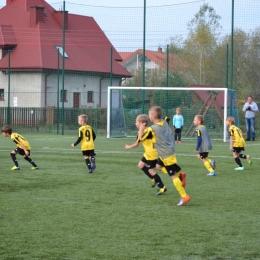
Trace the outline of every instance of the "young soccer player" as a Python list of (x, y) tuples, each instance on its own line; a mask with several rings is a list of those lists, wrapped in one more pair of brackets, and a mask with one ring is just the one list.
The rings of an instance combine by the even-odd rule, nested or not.
[(158, 155), (156, 149), (154, 149), (152, 141), (153, 135), (151, 127), (147, 127), (148, 123), (148, 115), (144, 114), (142, 114), (137, 116), (136, 121), (136, 127), (139, 128), (143, 123), (146, 127), (143, 131), (142, 139), (141, 140), (138, 133), (136, 140), (134, 144), (130, 145), (125, 144), (125, 149), (127, 150), (138, 147), (140, 142), (141, 142), (144, 148), (145, 152), (142, 157), (138, 164), (138, 166), (152, 181), (152, 187), (155, 187), (156, 185), (160, 188), (156, 193), (156, 195), (160, 195), (166, 191), (168, 191), (167, 190), (162, 181), (160, 177), (155, 171), (156, 163), (157, 163)]
[(212, 150), (212, 145), (210, 137), (204, 125), (203, 124), (204, 120), (203, 116), (199, 115), (196, 115), (193, 122), (196, 127), (195, 129), (197, 136), (197, 143), (196, 150), (198, 159), (200, 159), (201, 160), (208, 171), (207, 177), (208, 176), (216, 176), (215, 170), (216, 166), (215, 160), (208, 158), (209, 150)]
[(92, 173), (95, 168), (96, 168), (95, 155), (96, 155), (94, 151), (94, 140), (96, 139), (96, 135), (94, 131), (91, 126), (87, 125), (88, 117), (87, 115), (83, 114), (78, 116), (78, 123), (80, 127), (78, 131), (78, 138), (76, 142), (70, 145), (74, 148), (77, 144), (81, 143), (81, 147), (82, 153), (85, 159), (86, 164), (90, 173)]
[(226, 124), (229, 128), (230, 138), (230, 150), (233, 151), (233, 156), (238, 166), (235, 170), (244, 170), (244, 167), (241, 162), (240, 158), (245, 159), (246, 159), (250, 166), (252, 163), (252, 161), (250, 155), (241, 154), (241, 151), (244, 151), (244, 147), (246, 146), (245, 140), (244, 140), (241, 129), (240, 129), (234, 125), (235, 121), (234, 117), (227, 117), (226, 120)]
[(173, 117), (173, 124), (174, 132), (175, 142), (177, 143), (181, 143), (181, 134), (183, 127), (184, 123), (184, 119), (182, 115), (181, 114), (181, 110), (180, 108), (176, 108), (176, 113)]
[(20, 170), (20, 167), (16, 158), (16, 154), (19, 154), (23, 156), (25, 160), (29, 162), (32, 166), (31, 168), (32, 170), (36, 170), (40, 169), (38, 167), (30, 157), (29, 159), (31, 148), (29, 142), (22, 136), (20, 134), (12, 132), (12, 128), (9, 126), (7, 125), (2, 127), (2, 135), (5, 137), (10, 137), (15, 144), (16, 144), (17, 148), (12, 151), (11, 152), (10, 154), (15, 166), (12, 167), (11, 170)]
[[(158, 153), (159, 157), (156, 167), (161, 170), (164, 168), (167, 172), (171, 179), (175, 187), (179, 193), (181, 197), (180, 202), (176, 205), (181, 206), (190, 201), (190, 197), (186, 193), (182, 183), (178, 175), (181, 169), (177, 164), (177, 161), (175, 153), (175, 145), (174, 136), (173, 132), (170, 127), (166, 121), (161, 119), (162, 115), (162, 109), (158, 106), (152, 106), (149, 111), (149, 119), (153, 124), (151, 127), (154, 133), (153, 140), (154, 146)], [(142, 141), (143, 132), (145, 128), (145, 124), (141, 124), (139, 128), (139, 136)], [(186, 177), (186, 175), (182, 177)]]

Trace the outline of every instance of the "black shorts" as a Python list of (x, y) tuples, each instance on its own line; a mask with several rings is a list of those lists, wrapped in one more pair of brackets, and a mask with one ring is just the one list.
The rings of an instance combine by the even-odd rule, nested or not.
[(169, 176), (172, 176), (178, 173), (179, 171), (180, 173), (181, 168), (176, 164), (171, 165), (167, 166), (164, 165), (163, 161), (159, 158), (158, 157), (157, 164), (164, 167), (165, 167), (167, 171)]
[(95, 155), (94, 149), (92, 150), (86, 150), (82, 151), (82, 154), (85, 156), (95, 156), (96, 154)]
[(144, 157), (142, 157), (141, 161), (145, 163), (147, 165), (148, 169), (154, 169), (155, 168), (157, 163), (157, 159), (153, 160), (148, 160)]
[(242, 151), (244, 151), (244, 147), (233, 147), (233, 152), (240, 153)]
[(176, 128), (175, 127), (174, 132), (178, 134), (181, 133), (182, 129), (180, 128)]
[[(21, 148), (17, 148), (13, 150), (20, 155), (24, 156), (25, 154), (24, 150)], [(28, 153), (28, 157), (30, 154), (30, 150), (27, 150), (29, 154)]]
[(208, 152), (202, 152), (204, 153), (199, 153), (201, 159), (204, 159), (208, 157)]

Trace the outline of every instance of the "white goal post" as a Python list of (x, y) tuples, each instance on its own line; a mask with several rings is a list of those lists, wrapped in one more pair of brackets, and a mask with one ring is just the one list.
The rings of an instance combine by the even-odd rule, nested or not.
[[(137, 133), (137, 129), (135, 127), (135, 117), (139, 114), (146, 113), (147, 115), (150, 106), (155, 105), (162, 107), (163, 111), (167, 111), (171, 119), (176, 107), (181, 107), (182, 111), (189, 110), (189, 114), (184, 115), (184, 120), (189, 123), (185, 128), (186, 137), (189, 138), (189, 133), (192, 134), (193, 122), (194, 115), (199, 114), (215, 120), (212, 124), (214, 125), (215, 132), (217, 127), (220, 132), (220, 138), (215, 139), (222, 139), (225, 143), (227, 140), (227, 129), (225, 124), (225, 120), (228, 114), (234, 116), (238, 121), (238, 117), (232, 114), (233, 109), (237, 110), (236, 91), (227, 89), (228, 88), (210, 87), (127, 87), (109, 86), (107, 96), (107, 138), (116, 137), (123, 137), (128, 136), (128, 130), (130, 123), (132, 126), (133, 132)], [(130, 122), (126, 122), (128, 117), (131, 117)], [(238, 115), (237, 111), (233, 112)], [(124, 107), (127, 106), (128, 110)]]

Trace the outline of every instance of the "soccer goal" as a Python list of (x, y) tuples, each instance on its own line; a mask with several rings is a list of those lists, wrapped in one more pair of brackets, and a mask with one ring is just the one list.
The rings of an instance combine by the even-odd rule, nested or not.
[(222, 140), (226, 142), (228, 136), (228, 132), (225, 123), (226, 116), (233, 116), (236, 121), (236, 125), (239, 125), (237, 98), (236, 91), (225, 88), (213, 87), (125, 87), (120, 87), (110, 86), (108, 88), (107, 121), (107, 138), (120, 137), (135, 136), (137, 132), (135, 124), (135, 120), (138, 114), (147, 114), (151, 106), (157, 105), (161, 107), (163, 111), (163, 115), (171, 118), (169, 123), (172, 128), (172, 119), (176, 112), (177, 107), (181, 108), (181, 113), (184, 118), (184, 125), (182, 133), (182, 139), (196, 139), (195, 135), (193, 121), (195, 115), (199, 114), (204, 116), (204, 124), (210, 134), (212, 139)]

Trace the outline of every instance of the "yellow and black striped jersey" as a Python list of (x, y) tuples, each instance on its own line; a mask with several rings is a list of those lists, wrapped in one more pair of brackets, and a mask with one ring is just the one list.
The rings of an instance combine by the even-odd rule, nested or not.
[(16, 133), (12, 133), (10, 137), (12, 140), (16, 145), (18, 147), (22, 149), (23, 149), (20, 144), (21, 143), (25, 146), (26, 150), (31, 150), (31, 148), (28, 141), (22, 136), (20, 134)]
[(236, 125), (231, 125), (229, 128), (230, 137), (231, 135), (233, 138), (234, 144), (233, 142), (233, 147), (245, 147), (246, 145), (245, 141), (243, 137), (241, 129), (235, 126)]
[(153, 131), (151, 127), (148, 127), (144, 129), (142, 139), (140, 140), (139, 136), (139, 132), (137, 136), (137, 141), (142, 143), (142, 144), (144, 148), (145, 152), (143, 156), (148, 160), (154, 160), (158, 159), (158, 154), (156, 150), (152, 141), (153, 137)]
[(96, 137), (95, 133), (92, 128), (92, 127), (88, 125), (84, 125), (80, 127), (78, 131), (78, 139), (74, 145), (75, 147), (80, 141), (81, 143), (81, 150), (84, 151), (89, 150), (93, 150), (94, 148), (94, 141)]

